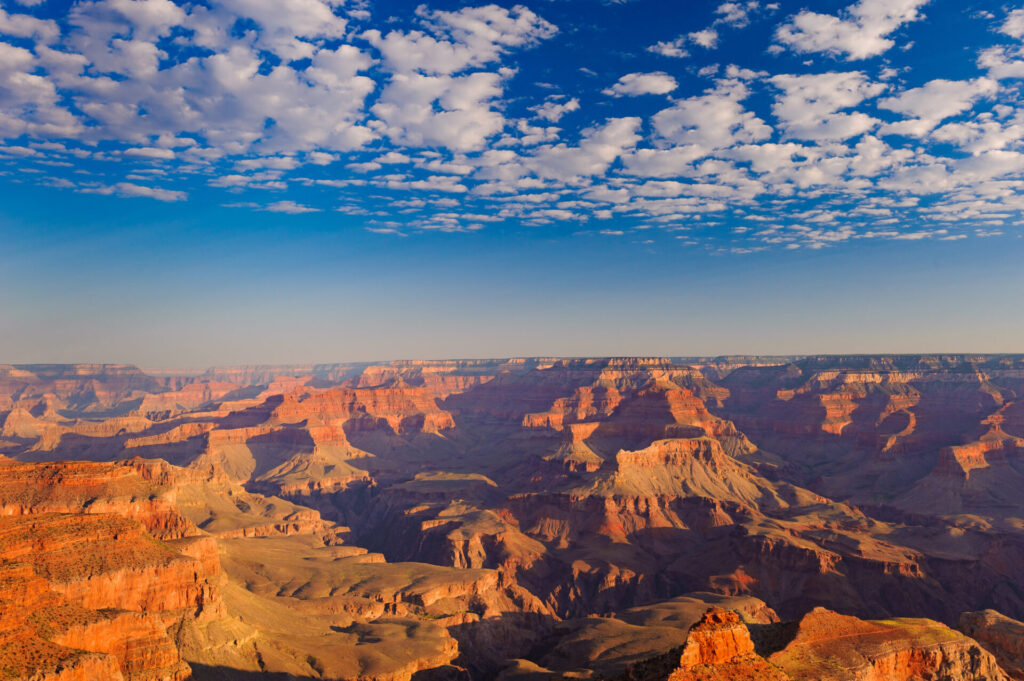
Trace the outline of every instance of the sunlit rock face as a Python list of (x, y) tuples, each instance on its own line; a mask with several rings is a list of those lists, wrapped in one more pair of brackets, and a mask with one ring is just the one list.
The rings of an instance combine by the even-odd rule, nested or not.
[[(1024, 618), (1024, 601), (1015, 586), (1024, 580), (1024, 358), (1013, 356), (882, 356), (681, 360), (659, 358), (490, 360), (214, 369), (201, 374), (155, 376), (121, 365), (0, 366), (0, 562), (27, 614), (5, 625), (5, 655), (21, 674), (119, 674), (126, 678), (219, 678), (272, 672), (311, 678), (508, 677), (538, 675), (610, 676), (683, 645), (698, 662), (677, 653), (676, 678), (711, 678), (734, 661), (733, 679), (769, 666), (796, 679), (782, 648), (765, 652), (757, 627), (781, 620), (800, 622), (796, 640), (839, 659), (847, 653), (813, 632), (819, 618), (875, 642), (886, 625), (900, 642), (857, 647), (875, 673), (986, 679), (992, 654), (1011, 674), (1019, 674), (1018, 630), (1003, 620)], [(962, 620), (984, 655), (942, 627), (987, 607), (1003, 613)], [(736, 654), (717, 662), (701, 653), (700, 637), (732, 641), (711, 647)], [(910, 643), (933, 638), (942, 643), (925, 655)], [(891, 618), (934, 619), (929, 625)]]

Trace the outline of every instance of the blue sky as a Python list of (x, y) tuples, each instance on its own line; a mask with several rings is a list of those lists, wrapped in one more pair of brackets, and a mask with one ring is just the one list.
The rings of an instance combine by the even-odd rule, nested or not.
[(940, 0), (866, 0), (816, 3), (554, 0), (516, 4), (341, 2), (334, 0), (93, 0), (3, 0), (0, 20), (0, 361), (131, 361), (153, 366), (464, 356), (1024, 350), (1022, 239), (1024, 8), (1011, 3)]

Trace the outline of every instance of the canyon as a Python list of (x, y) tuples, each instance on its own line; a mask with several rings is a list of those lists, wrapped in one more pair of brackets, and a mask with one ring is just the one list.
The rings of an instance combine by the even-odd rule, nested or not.
[(1024, 355), (901, 355), (683, 358), (536, 358), (228, 367), (196, 372), (144, 371), (129, 365), (0, 365), (0, 679), (137, 681), (306, 679), (405, 681), (579, 679), (1024, 680), (1024, 385)]

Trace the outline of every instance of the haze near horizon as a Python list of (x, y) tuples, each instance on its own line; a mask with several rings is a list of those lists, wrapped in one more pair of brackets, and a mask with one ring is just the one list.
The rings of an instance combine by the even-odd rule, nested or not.
[(11, 1), (0, 12), (0, 362), (128, 362), (156, 368), (451, 357), (973, 352), (1020, 352), (1024, 322), (1014, 311), (1024, 284), (1021, 220), (1024, 48), (1024, 8), (947, 0), (689, 3), (658, 0), (495, 3), (348, 3), (295, 0), (286, 12), (267, 0), (192, 3), (167, 0)]

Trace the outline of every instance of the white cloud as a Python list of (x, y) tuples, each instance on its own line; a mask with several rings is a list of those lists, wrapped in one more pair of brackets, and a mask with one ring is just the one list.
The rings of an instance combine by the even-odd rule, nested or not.
[(909, 89), (893, 97), (881, 99), (877, 105), (881, 108), (906, 115), (907, 119), (886, 125), (882, 129), (883, 134), (897, 134), (919, 137), (927, 134), (945, 119), (970, 109), (979, 98), (997, 93), (998, 83), (988, 78), (978, 78), (970, 81), (953, 81), (942, 79), (932, 80), (921, 87)]
[(383, 167), (380, 163), (371, 161), (372, 162), (359, 162), (346, 164), (346, 168), (359, 173), (364, 173), (379, 170)]
[(695, 44), (707, 49), (712, 49), (717, 47), (719, 36), (717, 31), (711, 27), (694, 32), (688, 33), (688, 38)]
[(1018, 46), (994, 46), (980, 51), (977, 63), (979, 67), (985, 69), (989, 77), (997, 80), (1010, 79), (1019, 79), (1024, 78), (1024, 47)]
[(0, 8), (0, 34), (22, 38), (33, 38), (45, 44), (49, 44), (57, 40), (60, 34), (60, 30), (56, 22), (49, 20), (41, 20), (30, 15), (22, 14), (10, 14)]
[(998, 121), (989, 113), (982, 114), (970, 121), (948, 123), (934, 130), (932, 138), (939, 141), (950, 143), (973, 154), (1002, 148), (1024, 138), (1024, 111), (1008, 121)]
[(748, 96), (749, 90), (743, 85), (727, 85), (706, 94), (681, 100), (671, 107), (658, 112), (651, 121), (659, 137), (679, 145), (693, 145), (708, 150), (728, 147), (737, 143), (759, 141), (767, 138), (771, 133), (771, 128), (751, 112), (744, 110), (740, 102)]
[(322, 166), (329, 165), (339, 159), (339, 155), (329, 153), (314, 151), (306, 154), (306, 160), (312, 164)]
[(707, 155), (712, 150), (708, 147), (695, 144), (674, 146), (668, 149), (638, 149), (624, 157), (623, 161), (626, 170), (629, 174), (646, 177), (675, 177), (687, 173), (690, 163)]
[(752, 0), (747, 2), (724, 2), (716, 8), (715, 13), (720, 16), (715, 23), (723, 23), (740, 28), (747, 26), (750, 22), (750, 14), (759, 10), (759, 4), (756, 0)]
[(444, 175), (437, 175), (418, 180), (390, 179), (383, 180), (382, 186), (392, 189), (402, 189), (424, 191), (436, 191), (450, 193), (468, 193), (468, 188), (461, 182), (461, 178)]
[(494, 73), (478, 72), (462, 76), (427, 76), (419, 74), (395, 74), (371, 110), (383, 123), (383, 131), (395, 144), (415, 146), (443, 147), (459, 151), (467, 151), (481, 149), (488, 139), (500, 131), (505, 125), (504, 116), (493, 108), (493, 103), (502, 93), (500, 76)]
[(300, 214), (314, 212), (319, 212), (320, 209), (315, 208), (302, 204), (296, 202), (292, 200), (283, 200), (268, 204), (262, 210), (270, 212), (290, 214)]
[(184, 201), (188, 195), (182, 191), (170, 190), (125, 182), (121, 182), (110, 186), (88, 187), (83, 187), (78, 190), (84, 193), (91, 193), (105, 195), (116, 195), (122, 197), (139, 197), (152, 198), (160, 201), (169, 202)]
[(563, 180), (603, 174), (613, 162), (626, 151), (634, 147), (640, 138), (637, 132), (641, 122), (638, 117), (612, 118), (603, 125), (585, 130), (578, 146), (572, 147), (563, 144), (539, 148), (535, 155), (527, 161), (527, 165), (537, 177)]
[(634, 96), (648, 94), (666, 94), (676, 89), (678, 85), (673, 77), (663, 72), (651, 72), (649, 73), (631, 73), (623, 76), (612, 86), (602, 91), (606, 95), (619, 97), (624, 96)]
[(49, 138), (72, 137), (78, 135), (83, 129), (81, 122), (63, 106), (56, 85), (52, 79), (38, 73), (39, 60), (31, 51), (0, 41), (0, 138), (14, 138), (25, 134), (37, 137)]
[(531, 111), (535, 113), (537, 117), (553, 122), (557, 122), (567, 113), (579, 110), (580, 106), (578, 99), (574, 97), (566, 101), (562, 102), (555, 100), (549, 100), (538, 106), (531, 107)]
[(1006, 19), (999, 30), (1005, 34), (1018, 39), (1024, 38), (1024, 9), (1015, 9), (1009, 13)]
[(397, 73), (419, 72), (440, 75), (451, 74), (496, 61), (508, 48), (528, 46), (551, 37), (557, 32), (557, 28), (525, 7), (517, 5), (510, 11), (495, 5), (467, 8), (454, 12), (437, 11), (428, 12), (423, 6), (416, 12), (427, 20), (435, 32), (436, 37), (420, 31), (403, 32), (391, 31), (385, 36), (375, 29), (367, 31), (362, 36), (381, 52), (389, 69)]
[(689, 56), (689, 52), (684, 47), (687, 41), (686, 37), (681, 37), (671, 41), (660, 41), (654, 45), (648, 47), (647, 51), (667, 57), (678, 58), (684, 58)]
[(381, 130), (396, 144), (419, 146), (438, 146), (461, 151), (477, 150), (506, 126), (505, 117), (492, 106), (503, 93), (502, 82), (512, 71), (494, 73), (481, 71), (455, 76), (469, 67), (485, 65), (496, 60), (511, 47), (530, 46), (555, 34), (557, 28), (521, 5), (509, 10), (493, 5), (452, 12), (417, 10), (438, 37), (417, 31), (407, 33), (393, 31), (384, 36), (375, 30), (364, 32), (364, 37), (382, 52), (386, 66), (395, 73), (371, 111), (382, 121)]
[[(43, 50), (38, 53), (59, 87), (72, 96), (81, 110), (97, 123), (87, 131), (92, 139), (115, 139), (146, 147), (151, 138), (186, 134), (204, 139), (217, 152), (198, 148), (189, 152), (193, 159), (209, 159), (218, 155), (243, 153), (257, 146), (263, 152), (308, 150), (336, 151), (356, 149), (375, 135), (359, 123), (365, 97), (376, 87), (373, 80), (360, 74), (371, 66), (374, 60), (351, 44), (327, 50), (310, 41), (343, 35), (344, 20), (335, 16), (333, 8), (319, 0), (287, 0), (287, 6), (299, 13), (293, 16), (276, 10), (280, 4), (254, 0), (231, 0), (209, 9), (201, 6), (180, 7), (169, 0), (100, 0), (75, 4), (67, 20), (74, 27), (63, 50)], [(210, 54), (165, 64), (168, 57), (157, 44), (178, 26), (194, 31), (193, 35), (175, 39), (214, 51)], [(267, 70), (260, 49), (276, 50), (282, 60), (301, 55), (310, 57), (310, 66), (301, 72), (283, 63)], [(230, 31), (238, 19), (253, 19), (261, 28), (237, 38)]]
[(777, 75), (769, 80), (782, 91), (771, 109), (782, 125), (786, 137), (817, 141), (846, 139), (863, 133), (874, 127), (878, 121), (863, 112), (839, 113), (844, 109), (848, 109), (882, 92), (885, 88), (884, 84), (870, 82), (862, 72), (831, 72), (820, 74), (792, 75)]
[(920, 17), (919, 10), (928, 0), (860, 0), (842, 12), (840, 17), (804, 10), (777, 29), (774, 39), (799, 53), (809, 53), (820, 52), (844, 56), (849, 60), (869, 58), (883, 53), (895, 45), (889, 36), (905, 23), (915, 21)]
[(288, 156), (270, 156), (240, 160), (235, 162), (235, 168), (240, 171), (244, 171), (260, 169), (287, 170), (291, 170), (299, 166), (299, 162), (296, 158)]
[(149, 159), (162, 160), (169, 160), (175, 158), (175, 153), (172, 149), (148, 147), (140, 147), (136, 148), (129, 148), (124, 151), (124, 155), (128, 157)]

